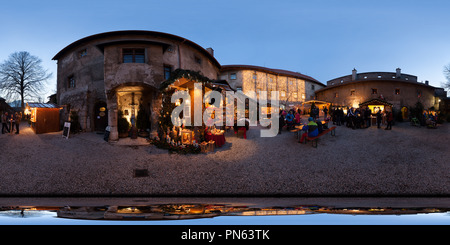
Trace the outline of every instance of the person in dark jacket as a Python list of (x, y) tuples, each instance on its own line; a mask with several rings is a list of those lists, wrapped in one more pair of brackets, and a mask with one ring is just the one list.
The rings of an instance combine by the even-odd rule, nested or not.
[(386, 126), (385, 130), (391, 130), (392, 128), (393, 118), (393, 114), (390, 110), (387, 114), (386, 118), (387, 122), (387, 126)]
[(377, 128), (380, 128), (380, 126), (382, 119), (381, 108), (380, 110), (379, 106), (376, 114), (377, 124)]
[(2, 130), (2, 134), (4, 134), (6, 130), (9, 134), (10, 130), (8, 126), (8, 121), (9, 117), (8, 116), (8, 112), (6, 112), (2, 115), (1, 116)]
[(283, 114), (283, 111), (280, 111), (279, 118), (279, 129), (278, 133), (281, 134), (282, 128), (284, 127), (285, 121)]

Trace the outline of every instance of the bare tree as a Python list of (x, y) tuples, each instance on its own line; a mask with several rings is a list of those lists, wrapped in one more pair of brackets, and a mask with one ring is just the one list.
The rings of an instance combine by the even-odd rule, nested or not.
[(447, 82), (444, 82), (443, 87), (449, 90), (450, 90), (450, 64), (444, 67), (444, 74), (447, 80)]
[(44, 88), (47, 80), (53, 75), (46, 70), (41, 65), (42, 61), (37, 57), (30, 54), (29, 52), (23, 51), (11, 54), (7, 60), (0, 64), (0, 93), (4, 95), (7, 100), (20, 98), (22, 110), (24, 109), (24, 102), (25, 98), (40, 97), (40, 93)]

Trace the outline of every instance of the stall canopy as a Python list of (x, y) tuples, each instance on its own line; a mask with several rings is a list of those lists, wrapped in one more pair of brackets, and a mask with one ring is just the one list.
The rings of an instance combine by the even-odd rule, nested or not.
[(387, 109), (390, 111), (392, 111), (392, 106), (394, 105), (382, 99), (376, 98), (378, 99), (372, 99), (363, 103), (359, 104), (359, 107), (368, 107), (371, 109), (372, 113), (376, 113), (379, 110), (383, 111)]
[(329, 102), (316, 100), (309, 100), (311, 101), (307, 101), (303, 102), (303, 105), (310, 105), (314, 103), (316, 105), (325, 105), (330, 104)]
[(26, 108), (26, 112), (30, 113), (30, 119), (31, 127), (35, 132), (37, 134), (60, 131), (60, 124), (59, 120), (60, 110), (62, 108), (57, 105), (50, 103), (27, 103)]

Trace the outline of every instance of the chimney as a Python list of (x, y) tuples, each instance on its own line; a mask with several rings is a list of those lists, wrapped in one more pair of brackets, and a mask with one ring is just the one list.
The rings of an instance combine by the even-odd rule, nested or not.
[(402, 69), (398, 68), (396, 70), (396, 78), (401, 78), (401, 70)]
[(206, 49), (214, 58), (214, 50), (210, 47)]
[(352, 72), (352, 81), (355, 81), (357, 78), (357, 70), (354, 68)]
[(425, 82), (425, 85), (429, 85), (429, 81), (427, 79)]

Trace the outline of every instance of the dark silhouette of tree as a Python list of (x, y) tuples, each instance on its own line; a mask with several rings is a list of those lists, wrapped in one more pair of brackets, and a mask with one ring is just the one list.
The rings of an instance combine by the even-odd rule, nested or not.
[(46, 70), (41, 65), (42, 61), (37, 57), (30, 54), (29, 52), (23, 51), (11, 54), (7, 60), (0, 64), (0, 92), (7, 100), (20, 98), (22, 110), (24, 109), (24, 99), (27, 98), (39, 97), (47, 81), (51, 76), (53, 75)]
[(447, 80), (443, 85), (444, 88), (450, 90), (450, 64), (444, 67), (444, 74)]

